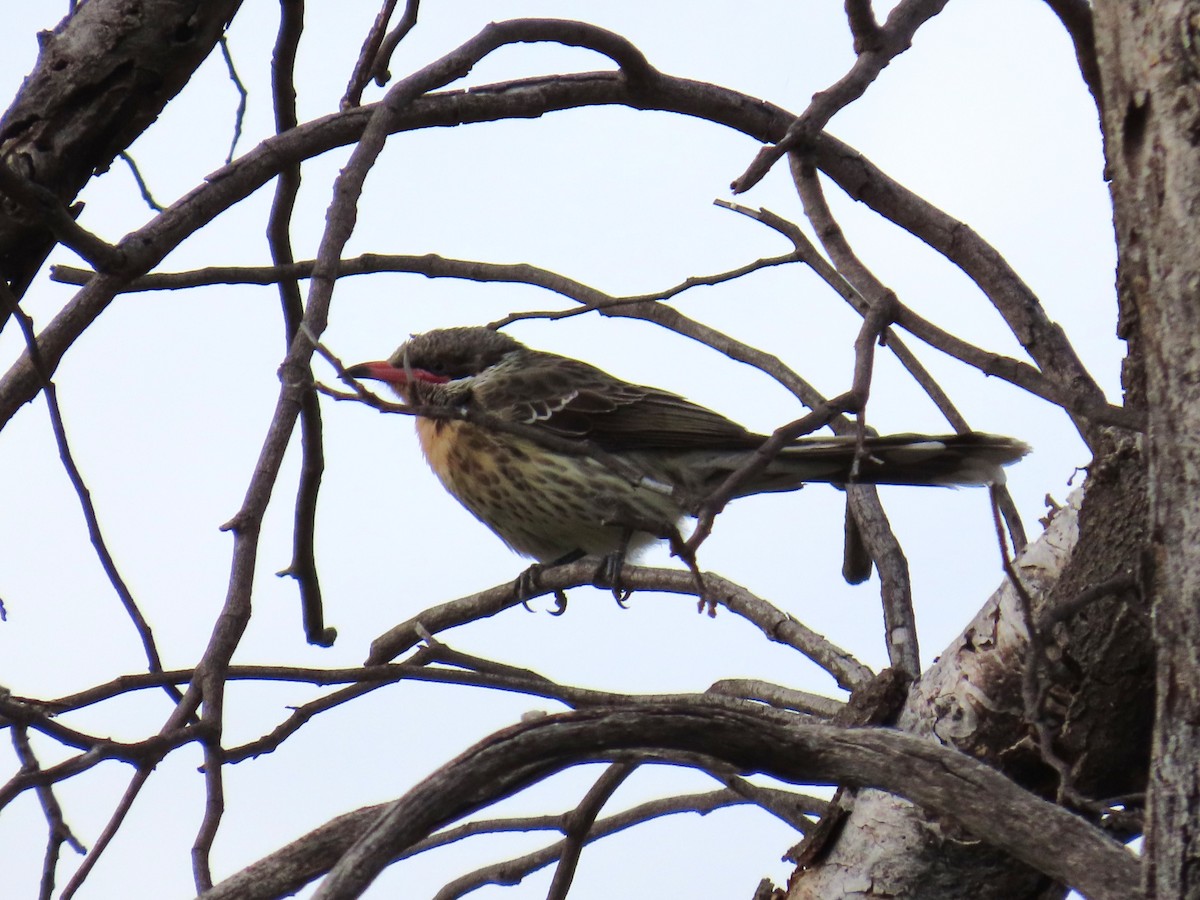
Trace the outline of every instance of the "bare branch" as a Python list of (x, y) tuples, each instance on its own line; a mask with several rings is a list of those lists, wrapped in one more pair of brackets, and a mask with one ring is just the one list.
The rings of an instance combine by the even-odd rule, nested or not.
[(388, 23), (395, 9), (398, 0), (384, 0), (382, 8), (373, 21), (364, 40), (346, 89), (339, 106), (342, 110), (360, 106), (362, 93), (370, 79)]
[(235, 113), (233, 133), (225, 162), (227, 166), (233, 159), (243, 128), (249, 93), (237, 72), (228, 44), (228, 39), (223, 34), (218, 43), (230, 80), (234, 86), (239, 98)]
[(1095, 425), (1102, 422), (1140, 428), (1138, 416), (1133, 412), (1109, 406), (1094, 379), (1088, 373), (1060, 326), (1050, 321), (1036, 296), (998, 252), (968, 227), (892, 180), (857, 152), (825, 134), (811, 144), (811, 160), (853, 197), (862, 201), (888, 219), (927, 243), (964, 271), (987, 296), (1054, 389), (1052, 399), (1075, 418), (1081, 434), (1089, 443), (1095, 440)]
[(780, 709), (796, 711), (827, 719), (835, 716), (844, 704), (826, 697), (783, 686), (752, 679), (731, 679), (719, 680), (709, 687), (706, 693), (759, 701)]
[(74, 251), (100, 271), (119, 272), (129, 263), (120, 249), (86, 230), (74, 220), (81, 208), (68, 210), (52, 191), (20, 175), (6, 163), (0, 161), (0, 193), (20, 206), (26, 215), (37, 220), (51, 232), (57, 240)]
[(406, 0), (404, 12), (393, 30), (384, 37), (384, 31), (396, 5), (396, 0), (385, 0), (383, 8), (376, 18), (363, 46), (345, 94), (341, 102), (342, 109), (358, 106), (365, 86), (372, 78), (380, 87), (390, 81), (389, 62), (396, 48), (417, 23), (419, 0)]
[[(842, 688), (850, 690), (873, 677), (871, 671), (849, 654), (807, 628), (792, 616), (717, 574), (706, 571), (702, 578), (714, 601), (747, 619), (772, 640), (792, 647), (811, 659), (831, 674)], [(367, 664), (375, 665), (387, 662), (422, 642), (424, 633), (436, 634), (446, 629), (493, 615), (520, 603), (513, 585), (502, 585), (482, 592), (435, 606), (396, 626), (373, 642)], [(622, 569), (622, 583), (629, 589), (696, 595), (697, 588), (690, 572), (627, 565)], [(575, 563), (549, 568), (543, 572), (537, 590), (544, 594), (592, 583), (595, 573), (595, 561), (583, 560)]]
[(846, 0), (845, 5), (847, 20), (854, 38), (854, 48), (856, 53), (873, 52), (880, 50), (881, 38), (880, 27), (877, 20), (870, 0)]
[(1059, 18), (1072, 40), (1081, 75), (1091, 94), (1102, 118), (1103, 118), (1103, 87), (1098, 63), (1092, 10), (1090, 0), (1046, 0), (1047, 4)]
[[(319, 646), (331, 646), (336, 637), (336, 629), (325, 627), (320, 584), (316, 565), (314, 536), (318, 495), (324, 466), (321, 410), (315, 391), (307, 390), (301, 396), (300, 427), (302, 460), (294, 512), (292, 561), (278, 576), (295, 578), (299, 588), (306, 639)], [(277, 133), (282, 134), (298, 126), (294, 70), (297, 52), (303, 29), (303, 3), (293, 0), (281, 4), (281, 18), (273, 58), (273, 94)], [(273, 261), (278, 268), (295, 264), (290, 235), (291, 220), (301, 182), (300, 163), (292, 162), (280, 171), (267, 228), (267, 235)], [(278, 281), (284, 324), (285, 347), (290, 345), (301, 327), (304, 313), (303, 300), (297, 278), (289, 277)]]
[(618, 763), (609, 767), (587, 793), (577, 808), (565, 817), (564, 839), (562, 843), (558, 862), (547, 896), (547, 900), (565, 900), (573, 881), (581, 853), (600, 811), (616, 790), (636, 770), (636, 765), (631, 763)]
[[(20, 307), (16, 297), (5, 282), (0, 278), (0, 303), (17, 322), (25, 339), (31, 362), (41, 381), (53, 432), (62, 463), (80, 503), (90, 539), (101, 566), (139, 636), (146, 656), (149, 672), (162, 672), (162, 664), (152, 630), (120, 572), (104, 538), (91, 494), (71, 452), (57, 397), (57, 390), (41, 357), (32, 322)], [(163, 686), (171, 700), (178, 702), (183, 696), (170, 684)]]
[[(341, 815), (222, 882), (203, 895), (202, 900), (265, 900), (293, 893), (328, 870), (386, 807), (382, 804)], [(597, 821), (587, 836), (588, 843), (657, 818), (688, 812), (703, 814), (719, 809), (754, 802), (736, 790), (727, 789), (650, 801)], [(479, 820), (439, 832), (413, 846), (401, 859), (476, 835), (511, 831), (562, 830), (561, 814), (521, 818)], [(561, 841), (517, 859), (471, 872), (443, 888), (442, 896), (460, 896), (495, 880), (495, 874), (503, 865), (507, 884), (554, 862), (562, 845)], [(799, 810), (820, 815), (825, 803), (813, 797), (774, 790), (777, 807), (787, 800)]]
[[(48, 836), (38, 900), (50, 900), (54, 892), (55, 878), (60, 849), (64, 842), (82, 856), (87, 852), (66, 823), (61, 807), (51, 785), (43, 785), (36, 790), (48, 828)], [(12, 742), (23, 772), (37, 773), (41, 768), (29, 742), (25, 726), (12, 727)]]
[(390, 73), (387, 68), (392, 56), (399, 44), (416, 25), (419, 7), (419, 0), (406, 0), (404, 11), (395, 28), (390, 31), (384, 39), (375, 58), (370, 74), (379, 86), (384, 86), (390, 79)]
[[(731, 184), (734, 193), (743, 193), (755, 186), (778, 160), (791, 150), (806, 143), (823, 128), (836, 113), (862, 96), (893, 58), (910, 48), (913, 35), (926, 21), (941, 12), (948, 0), (902, 0), (892, 11), (884, 25), (871, 33), (870, 46), (859, 49), (856, 30), (856, 49), (858, 56), (853, 66), (842, 78), (825, 90), (816, 93), (807, 109), (791, 123), (784, 137), (773, 146), (761, 149), (748, 169)], [(855, 12), (855, 4), (848, 4), (852, 28), (864, 25), (865, 16)]]
[(765, 711), (708, 710), (699, 704), (668, 704), (655, 711), (602, 710), (555, 715), (508, 728), (472, 748), (389, 806), (324, 880), (314, 896), (318, 900), (357, 895), (396, 855), (442, 825), (578, 762), (610, 759), (622, 751), (652, 747), (707, 756), (788, 781), (829, 781), (876, 786), (901, 794), (959, 823), (1024, 861), (1097, 900), (1126, 900), (1139, 891), (1138, 863), (1134, 855), (1077, 816), (1033, 796), (987, 765), (931, 742), (895, 732), (795, 723), (791, 717)]
[[(588, 73), (548, 79), (531, 79), (417, 98), (394, 120), (395, 130), (539, 116), (552, 110), (617, 103), (640, 109), (668, 110), (696, 116), (742, 131), (761, 140), (780, 140), (793, 118), (782, 109), (720, 87), (657, 74), (634, 90), (627, 78), (607, 73)], [(363, 107), (300, 126), (248, 152), (174, 204), (158, 219), (124, 239), (119, 246), (131, 260), (127, 276), (94, 278), (40, 334), (44, 358), (52, 368), (75, 338), (111, 301), (114, 292), (161, 260), (179, 241), (272, 178), (289, 161), (308, 158), (357, 139), (372, 108)], [(901, 226), (916, 215), (913, 202), (899, 202), (907, 193), (843, 144), (820, 134), (809, 145), (819, 165), (856, 198), (864, 199)], [(1055, 400), (1096, 422), (1141, 429), (1141, 419), (1135, 412), (1110, 406), (1087, 388), (1077, 388), (1070, 366), (1055, 368), (1065, 338), (1053, 327), (1037, 329), (1036, 357), (1047, 371), (1067, 372)], [(951, 256), (995, 300), (1028, 291), (990, 248), (959, 222), (951, 235), (970, 252)], [(0, 425), (37, 391), (37, 380), (25, 361), (19, 361), (0, 382)], [(953, 220), (931, 207), (914, 221), (914, 232), (943, 252), (950, 253), (940, 223)], [(664, 325), (670, 321), (669, 314), (654, 306), (643, 316)], [(991, 374), (1008, 373), (1010, 366), (997, 356), (997, 364), (984, 370)], [(744, 361), (749, 352), (730, 356)]]
[(916, 620), (913, 606), (911, 578), (907, 559), (885, 513), (876, 488), (869, 485), (848, 485), (846, 489), (848, 513), (852, 515), (880, 577), (884, 635), (891, 665), (914, 678), (921, 670)]

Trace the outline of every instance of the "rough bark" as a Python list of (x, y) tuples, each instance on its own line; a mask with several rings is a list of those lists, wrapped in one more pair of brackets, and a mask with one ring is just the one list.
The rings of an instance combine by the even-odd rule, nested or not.
[(1119, 281), (1124, 329), (1144, 353), (1147, 419), (1148, 495), (1152, 530), (1145, 575), (1146, 589), (1152, 600), (1155, 640), (1158, 649), (1153, 763), (1148, 805), (1145, 878), (1149, 898), (1200, 898), (1200, 618), (1200, 507), (1195, 503), (1200, 466), (1200, 272), (1200, 4), (1180, 0), (1132, 3), (1127, 0), (1104, 0), (1095, 4), (1099, 58), (1106, 100), (1104, 120), (1119, 252)]
[[(1149, 741), (1153, 655), (1145, 612), (1128, 579), (1136, 568), (1146, 520), (1141, 460), (1134, 441), (1126, 438), (1090, 471), (1086, 498), (1077, 493), (1018, 561), (1017, 571), (1034, 601), (1034, 617), (1049, 661), (1040, 675), (1048, 694), (1038, 719), (1052, 737), (1055, 754), (1069, 766), (1071, 787), (1086, 797), (1101, 799), (1144, 789)], [(1038, 898), (1064, 895), (1064, 888), (951, 824), (897, 797), (877, 791), (863, 791), (857, 797), (839, 837), (819, 864), (793, 877), (788, 900), (831, 897), (962, 898)], [(947, 744), (988, 762), (1036, 793), (1053, 800), (1059, 787), (1056, 773), (1043, 759), (1023, 702), (1022, 677), (1029, 652), (1028, 634), (1016, 592), (1006, 583), (998, 590), (959, 637), (913, 687), (898, 723), (901, 729)]]
[[(0, 162), (14, 173), (47, 191), (66, 207), (95, 171), (102, 171), (147, 128), (188, 81), (218, 41), (242, 0), (89, 0), (51, 32), (40, 33), (40, 53), (37, 65), (0, 121)], [(54, 242), (41, 215), (6, 197), (0, 204), (0, 274), (20, 293), (37, 271)]]

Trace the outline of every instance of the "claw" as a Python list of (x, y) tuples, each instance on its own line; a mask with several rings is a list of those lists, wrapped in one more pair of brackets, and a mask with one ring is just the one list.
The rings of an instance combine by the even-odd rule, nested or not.
[(541, 574), (544, 567), (541, 563), (534, 563), (521, 573), (514, 582), (513, 588), (517, 598), (528, 613), (534, 611), (527, 601), (537, 593)]
[(626, 601), (632, 596), (633, 590), (624, 588), (621, 582), (621, 577), (628, 546), (633, 533), (633, 529), (625, 528), (618, 549), (604, 557), (594, 576), (594, 580), (599, 584), (609, 584), (612, 595), (620, 608), (627, 609)]
[(554, 609), (549, 610), (549, 614), (553, 616), (560, 616), (566, 612), (568, 600), (565, 592), (561, 590), (554, 590), (554, 595), (556, 604)]
[[(533, 563), (517, 577), (513, 586), (515, 595), (527, 611), (534, 612), (527, 601), (540, 592), (540, 581), (542, 573), (547, 569), (573, 562), (585, 555), (583, 551), (577, 549), (550, 563)], [(567, 599), (565, 592), (560, 589), (554, 589), (555, 607), (549, 612), (557, 617), (566, 611)]]

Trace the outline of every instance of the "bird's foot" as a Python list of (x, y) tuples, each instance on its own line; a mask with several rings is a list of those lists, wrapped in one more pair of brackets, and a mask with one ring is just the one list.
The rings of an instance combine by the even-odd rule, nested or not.
[(539, 563), (534, 563), (522, 572), (513, 583), (513, 589), (516, 597), (528, 612), (534, 612), (529, 605), (528, 600), (537, 594), (541, 574), (544, 567)]
[(598, 586), (608, 586), (611, 590), (613, 596), (619, 606), (623, 609), (628, 609), (626, 602), (633, 593), (632, 588), (625, 588), (622, 581), (622, 575), (626, 554), (627, 539), (619, 549), (602, 557), (600, 564), (597, 568), (593, 578)]
[[(528, 612), (534, 612), (527, 602), (541, 593), (541, 575), (548, 569), (574, 562), (585, 555), (583, 551), (575, 550), (550, 563), (533, 563), (518, 576), (513, 586), (516, 597)], [(555, 598), (555, 607), (549, 611), (551, 615), (560, 616), (566, 611), (568, 601), (564, 590), (555, 588), (551, 592)]]

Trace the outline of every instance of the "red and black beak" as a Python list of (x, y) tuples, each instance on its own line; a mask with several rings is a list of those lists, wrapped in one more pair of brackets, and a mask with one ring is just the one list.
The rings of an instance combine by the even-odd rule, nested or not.
[[(395, 386), (402, 386), (408, 383), (409, 377), (404, 368), (397, 367), (386, 361), (376, 361), (357, 364), (346, 369), (345, 374), (351, 378), (367, 380), (374, 380), (386, 382)], [(419, 380), (414, 372), (413, 378)]]
[(445, 384), (451, 380), (448, 376), (435, 373), (425, 369), (406, 366), (399, 366), (387, 361), (376, 361), (357, 364), (346, 369), (345, 374), (352, 378), (381, 381), (386, 383), (397, 393), (403, 395), (410, 384), (417, 382), (436, 385)]

